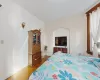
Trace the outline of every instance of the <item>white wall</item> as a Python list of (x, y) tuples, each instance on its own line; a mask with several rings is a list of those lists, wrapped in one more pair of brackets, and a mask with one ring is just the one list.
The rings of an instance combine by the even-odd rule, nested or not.
[[(0, 9), (0, 80), (4, 80), (6, 78), (10, 76), (14, 73), (18, 71), (24, 67), (26, 67), (28, 64), (28, 31), (32, 29), (39, 29), (44, 30), (44, 23), (41, 21), (36, 17), (32, 15), (26, 10), (20, 6), (11, 1), (3, 0), (2, 1), (3, 6)], [(24, 22), (26, 23), (26, 25), (24, 29), (21, 28), (21, 23)], [(3, 39), (4, 43), (2, 45), (1, 42)], [(43, 43), (42, 41), (42, 45), (43, 47)]]
[(57, 30), (53, 31), (53, 47), (55, 47), (55, 36), (56, 37), (66, 36), (67, 38), (66, 43), (67, 41), (67, 46), (56, 46), (57, 47), (64, 47), (65, 48), (66, 47), (68, 50), (68, 54), (70, 49), (68, 48), (70, 47), (69, 42), (69, 36), (70, 30), (67, 28), (58, 28)]
[(47, 36), (46, 40), (47, 39), (46, 43), (48, 47), (48, 52), (47, 50), (48, 54), (48, 55), (52, 55), (53, 49), (53, 32), (58, 29), (61, 28), (61, 27), (70, 29), (70, 52), (71, 54), (75, 54), (75, 55), (79, 53), (83, 53), (82, 54), (86, 53), (86, 32), (87, 34), (86, 29), (86, 18), (85, 14), (76, 14), (78, 15), (74, 15), (68, 18), (65, 18), (67, 17), (58, 20), (54, 22), (48, 23), (47, 22), (45, 29), (46, 27), (46, 38)]

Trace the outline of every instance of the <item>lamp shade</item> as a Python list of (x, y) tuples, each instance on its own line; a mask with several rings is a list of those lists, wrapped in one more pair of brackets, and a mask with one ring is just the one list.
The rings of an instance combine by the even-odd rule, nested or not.
[(100, 49), (100, 42), (97, 42), (97, 48)]

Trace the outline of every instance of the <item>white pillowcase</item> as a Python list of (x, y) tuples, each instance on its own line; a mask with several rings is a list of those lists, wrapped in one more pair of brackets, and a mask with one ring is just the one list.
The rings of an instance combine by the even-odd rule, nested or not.
[(56, 55), (60, 55), (64, 54), (60, 51), (53, 53)]

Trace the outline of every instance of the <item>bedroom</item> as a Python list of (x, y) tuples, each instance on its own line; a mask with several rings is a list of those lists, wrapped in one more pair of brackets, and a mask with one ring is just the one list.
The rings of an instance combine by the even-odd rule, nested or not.
[[(90, 50), (91, 50), (89, 46), (90, 43), (87, 44), (87, 40), (88, 42), (89, 40), (87, 36), (87, 17), (85, 13), (88, 11), (97, 4), (100, 3), (100, 0), (74, 0), (76, 1), (68, 0), (35, 0), (29, 0), (31, 1), (25, 0), (26, 1), (22, 0), (0, 0), (0, 4), (2, 5), (0, 8), (0, 80), (4, 80), (16, 73), (17, 73), (22, 70), (22, 72), (24, 72), (23, 69), (24, 68), (28, 66), (28, 31), (37, 29), (39, 30), (40, 28), (41, 32), (41, 52), (42, 57), (41, 58), (45, 56), (45, 55), (52, 56), (53, 54), (53, 47), (55, 47), (55, 37), (67, 36), (67, 53), (69, 53), (72, 55), (76, 56), (80, 55), (87, 56), (98, 57), (97, 54), (89, 55), (91, 54)], [(15, 78), (13, 77), (14, 80), (24, 80), (22, 79), (17, 79), (18, 77), (16, 76), (22, 75), (22, 77), (28, 77), (21, 74), (15, 76)], [(47, 48), (45, 52), (44, 47), (48, 47)], [(90, 54), (86, 54), (88, 53), (86, 52), (87, 50)], [(24, 24), (24, 28), (22, 27)], [(62, 47), (65, 48), (65, 47), (66, 46)]]

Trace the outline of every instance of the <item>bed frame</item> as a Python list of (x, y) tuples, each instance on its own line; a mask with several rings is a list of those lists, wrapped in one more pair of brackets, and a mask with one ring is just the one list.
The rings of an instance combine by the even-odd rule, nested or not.
[(57, 47), (53, 47), (53, 53), (60, 51), (63, 53), (66, 53), (67, 55), (67, 48)]

